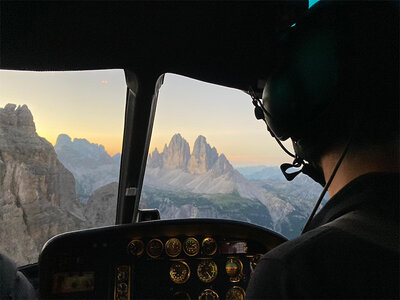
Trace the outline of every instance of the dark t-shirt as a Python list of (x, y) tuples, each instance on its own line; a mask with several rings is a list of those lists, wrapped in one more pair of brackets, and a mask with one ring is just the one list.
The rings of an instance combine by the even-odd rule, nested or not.
[[(259, 262), (247, 289), (247, 299), (268, 299), (297, 298), (318, 299), (327, 298), (354, 299), (361, 298), (380, 299), (384, 298), (399, 299), (399, 269), (399, 174), (369, 174), (360, 177), (353, 181), (336, 194), (315, 217), (305, 233), (296, 239), (285, 243), (266, 254)], [(347, 217), (360, 215), (359, 220)]]

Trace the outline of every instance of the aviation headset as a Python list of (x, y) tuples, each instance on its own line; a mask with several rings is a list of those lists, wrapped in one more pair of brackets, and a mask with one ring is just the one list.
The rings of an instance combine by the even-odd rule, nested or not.
[[(376, 15), (376, 3), (360, 11), (359, 4), (338, 3), (327, 1), (316, 4), (306, 17), (286, 34), (279, 51), (282, 55), (275, 69), (271, 74), (263, 90), (262, 102), (250, 91), (255, 109), (255, 118), (264, 120), (269, 131), (286, 153), (294, 158), (293, 164), (281, 164), (281, 170), (287, 179), (291, 180), (301, 172), (306, 174), (322, 185), (324, 189), (303, 231), (307, 228), (345, 156), (354, 137), (367, 126), (358, 126), (366, 121), (365, 112), (374, 107), (373, 101), (363, 102), (366, 85), (374, 83), (374, 78), (361, 73), (367, 72), (371, 53), (381, 53), (381, 57), (372, 59), (382, 60), (386, 67), (391, 63), (396, 66), (396, 59), (384, 57), (382, 48), (389, 46), (385, 38), (370, 52), (361, 48), (374, 42), (365, 40), (366, 34), (362, 32), (364, 24), (372, 33), (374, 24), (368, 24)], [(329, 180), (325, 182), (322, 170), (318, 165), (318, 158), (330, 143), (329, 133), (341, 134), (346, 145)], [(280, 142), (291, 138), (295, 153), (290, 153)], [(381, 11), (379, 22), (383, 22), (384, 16), (398, 5), (391, 4)], [(386, 69), (376, 70), (377, 63), (373, 63), (376, 71), (394, 76), (392, 71)], [(291, 167), (302, 168), (290, 174), (286, 171)], [(389, 49), (385, 56), (399, 57)], [(369, 99), (380, 95), (368, 95)], [(378, 29), (376, 34), (382, 34)], [(397, 77), (389, 79), (393, 81)], [(389, 28), (393, 23), (389, 23)], [(363, 90), (364, 94), (359, 93)]]

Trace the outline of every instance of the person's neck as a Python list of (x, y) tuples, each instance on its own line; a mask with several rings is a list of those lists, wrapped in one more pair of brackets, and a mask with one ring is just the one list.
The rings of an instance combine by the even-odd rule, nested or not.
[[(391, 145), (379, 146), (372, 146), (367, 149), (358, 151), (353, 151), (349, 150), (341, 164), (328, 190), (330, 197), (332, 197), (346, 185), (355, 179), (363, 175), (376, 172), (387, 173), (394, 173), (399, 172), (399, 150), (398, 145), (390, 144)], [(321, 160), (321, 166), (323, 170), (325, 179), (327, 182), (331, 175), (342, 153), (344, 146), (328, 153), (323, 156)]]

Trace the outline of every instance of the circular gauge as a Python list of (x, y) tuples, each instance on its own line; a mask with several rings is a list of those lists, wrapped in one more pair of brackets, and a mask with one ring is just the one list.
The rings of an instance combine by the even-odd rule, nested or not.
[(143, 254), (144, 250), (144, 245), (143, 241), (139, 240), (132, 240), (128, 245), (128, 250), (132, 255), (139, 256)]
[(175, 293), (173, 297), (173, 299), (191, 300), (189, 299), (191, 299), (190, 295), (188, 293), (181, 291), (179, 291)]
[(200, 246), (199, 243), (196, 238), (190, 237), (185, 240), (183, 247), (185, 253), (189, 256), (194, 256), (198, 254)]
[(170, 268), (169, 274), (172, 281), (177, 284), (181, 284), (186, 283), (190, 276), (190, 269), (187, 263), (183, 261), (176, 261), (178, 262), (173, 262), (173, 263)]
[(218, 270), (217, 266), (215, 262), (207, 259), (200, 262), (197, 268), (197, 274), (200, 280), (206, 283), (212, 282), (217, 276), (218, 272)]
[(238, 286), (235, 286), (228, 290), (228, 291), (226, 294), (226, 300), (244, 300), (245, 298), (245, 293), (244, 289)]
[(181, 253), (182, 247), (182, 245), (179, 239), (175, 238), (170, 238), (165, 244), (165, 250), (168, 256), (172, 257), (176, 257), (177, 256)]
[(219, 300), (219, 298), (218, 294), (214, 291), (210, 289), (206, 289), (200, 294), (199, 299), (200, 300)]
[(162, 253), (163, 249), (163, 243), (158, 239), (153, 239), (149, 241), (147, 245), (146, 250), (147, 253), (150, 257), (155, 258), (159, 257)]
[(225, 267), (226, 272), (230, 278), (230, 281), (233, 282), (239, 282), (241, 279), (243, 275), (243, 265), (239, 258), (231, 257), (227, 260)]
[(210, 256), (215, 254), (217, 250), (217, 245), (216, 241), (212, 238), (210, 237), (206, 237), (208, 238), (204, 238), (202, 242), (202, 252), (206, 255), (210, 255)]

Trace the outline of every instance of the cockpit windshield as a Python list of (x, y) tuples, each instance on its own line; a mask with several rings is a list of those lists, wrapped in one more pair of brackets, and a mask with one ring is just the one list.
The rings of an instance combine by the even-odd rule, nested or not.
[[(244, 221), (265, 227), (278, 232), (289, 238), (298, 236), (321, 190), (320, 186), (304, 175), (289, 183), (281, 173), (279, 165), (290, 160), (267, 131), (265, 124), (254, 119), (253, 108), (250, 96), (241, 91), (202, 82), (173, 74), (166, 74), (164, 83), (160, 90), (140, 204), (140, 208), (158, 208), (162, 219), (191, 218), (218, 218)], [(291, 144), (285, 143), (290, 148)]]
[(69, 231), (115, 224), (115, 220), (123, 129), (126, 89), (126, 85), (123, 70), (108, 70), (69, 72), (29, 72), (0, 70), (0, 253), (7, 255), (20, 265), (37, 262), (39, 254), (44, 243), (55, 235)]
[[(55, 235), (69, 231), (115, 224), (123, 132), (126, 86), (123, 70), (109, 70), (66, 72), (26, 72), (1, 70), (0, 78), (0, 252), (12, 258), (20, 265), (36, 262), (43, 244)], [(265, 124), (254, 119), (251, 98), (242, 91), (206, 83), (173, 74), (167, 74), (160, 90), (139, 208), (158, 208), (162, 219), (193, 218), (216, 218), (245, 221), (276, 231), (289, 238), (297, 237), (321, 189), (319, 185), (302, 175), (289, 184), (279, 170), (279, 164), (290, 161), (268, 133)]]

